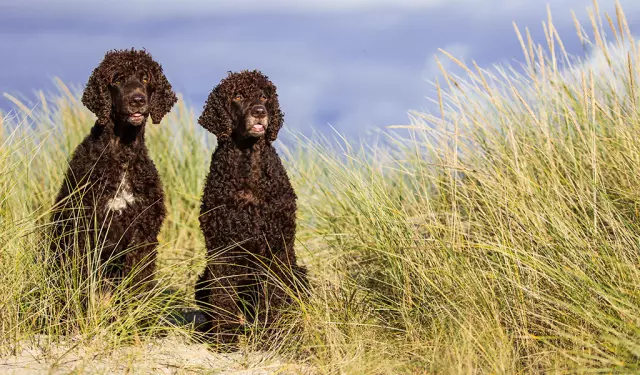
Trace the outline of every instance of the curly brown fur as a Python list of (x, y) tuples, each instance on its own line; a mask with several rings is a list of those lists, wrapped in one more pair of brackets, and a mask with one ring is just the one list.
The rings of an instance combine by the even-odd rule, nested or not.
[[(262, 325), (269, 325), (277, 319), (279, 310), (291, 302), (286, 289), (297, 290), (296, 282), (306, 283), (306, 269), (297, 265), (294, 247), (296, 224), (296, 196), (282, 163), (272, 143), (283, 125), (283, 114), (280, 110), (276, 88), (270, 80), (259, 71), (243, 71), (239, 73), (231, 73), (214, 88), (208, 98), (198, 122), (217, 137), (218, 145), (213, 155), (202, 198), (200, 226), (204, 234), (208, 255), (212, 258), (196, 285), (196, 299), (208, 316), (208, 323), (203, 329), (211, 334), (218, 342), (235, 343), (244, 319), (256, 319)], [(266, 275), (282, 282), (284, 287), (267, 287)]]
[[(116, 280), (129, 274), (136, 265), (140, 267), (133, 278), (134, 282), (149, 281), (154, 273), (158, 234), (165, 216), (164, 194), (157, 170), (149, 155), (144, 141), (145, 125), (149, 115), (156, 124), (170, 111), (177, 98), (159, 65), (145, 50), (109, 50), (90, 76), (82, 97), (82, 103), (96, 115), (97, 119), (90, 133), (74, 151), (62, 185), (56, 198), (53, 215), (54, 235), (53, 249), (61, 260), (70, 259), (83, 259), (89, 254), (99, 255), (99, 265), (106, 265), (105, 276)], [(83, 277), (88, 276), (83, 265)]]

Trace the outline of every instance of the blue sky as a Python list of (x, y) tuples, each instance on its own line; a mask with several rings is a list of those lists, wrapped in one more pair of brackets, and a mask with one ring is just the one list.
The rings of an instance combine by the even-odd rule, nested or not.
[[(541, 21), (546, 20), (546, 2), (539, 0), (298, 0), (211, 0), (126, 0), (95, 1), (83, 0), (0, 0), (0, 43), (3, 52), (0, 61), (0, 92), (29, 94), (36, 89), (53, 89), (52, 78), (57, 75), (66, 83), (82, 85), (107, 50), (114, 48), (144, 47), (161, 63), (172, 84), (199, 113), (208, 93), (229, 70), (261, 69), (277, 84), (288, 129), (305, 132), (312, 130), (327, 131), (330, 125), (349, 136), (365, 135), (369, 130), (396, 124), (408, 124), (408, 110), (429, 110), (428, 97), (435, 96), (430, 81), (439, 76), (433, 57), (439, 47), (468, 62), (474, 60), (483, 66), (524, 60), (511, 22), (530, 27), (536, 41), (543, 42)], [(588, 25), (587, 9), (592, 0), (554, 0), (551, 4), (554, 22), (568, 51), (582, 54), (571, 16), (572, 8), (584, 26)], [(633, 31), (639, 20), (640, 1), (620, 0)], [(600, 0), (600, 9), (613, 14), (614, 0)], [(0, 96), (0, 108), (7, 110), (11, 104)]]

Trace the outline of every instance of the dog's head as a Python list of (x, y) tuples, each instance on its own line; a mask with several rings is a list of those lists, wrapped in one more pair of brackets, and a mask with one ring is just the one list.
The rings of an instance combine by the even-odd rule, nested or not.
[(265, 137), (268, 143), (274, 141), (283, 123), (283, 114), (280, 109), (275, 85), (261, 71), (244, 71), (237, 73), (231, 72), (210, 93), (198, 122), (202, 126), (214, 134), (219, 139), (231, 137), (235, 139), (260, 138)]
[(177, 100), (176, 96), (161, 67), (145, 50), (114, 50), (107, 52), (102, 61), (94, 70), (89, 79), (82, 97), (82, 103), (97, 116), (97, 122), (102, 125), (106, 125), (111, 119), (128, 123), (134, 126), (144, 125), (150, 114), (154, 124), (158, 124), (161, 120), (171, 109)]

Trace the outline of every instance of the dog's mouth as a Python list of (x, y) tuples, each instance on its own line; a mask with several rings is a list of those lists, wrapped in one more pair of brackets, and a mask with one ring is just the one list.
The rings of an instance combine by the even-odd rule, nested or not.
[(130, 124), (134, 125), (141, 125), (146, 119), (146, 115), (139, 112), (137, 112), (129, 114), (127, 119)]
[(255, 133), (263, 133), (265, 130), (265, 126), (262, 124), (255, 124), (251, 127), (251, 131)]
[(252, 136), (262, 136), (265, 132), (268, 126), (268, 117), (257, 118), (252, 116), (249, 116), (246, 121), (247, 125), (247, 129), (248, 133)]

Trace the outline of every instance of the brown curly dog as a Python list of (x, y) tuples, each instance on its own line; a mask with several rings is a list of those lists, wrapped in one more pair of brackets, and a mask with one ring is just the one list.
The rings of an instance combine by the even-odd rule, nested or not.
[[(200, 222), (210, 260), (196, 286), (196, 299), (207, 316), (207, 324), (202, 328), (218, 343), (235, 344), (244, 322), (258, 322), (263, 326), (268, 326), (278, 318), (280, 309), (291, 302), (291, 291), (303, 289), (307, 285), (306, 268), (297, 264), (294, 248), (296, 225), (296, 195), (276, 150), (272, 144), (283, 124), (283, 118), (274, 84), (259, 71), (243, 71), (239, 73), (230, 73), (210, 93), (198, 123), (217, 137), (218, 145), (213, 154), (202, 198)], [(267, 281), (277, 281), (277, 285)]]
[[(145, 125), (149, 116), (157, 125), (178, 100), (160, 66), (145, 50), (109, 50), (90, 76), (82, 97), (82, 103), (98, 117), (90, 133), (74, 151), (63, 183), (56, 198), (53, 215), (54, 235), (53, 248), (61, 261), (73, 255), (83, 257), (93, 255), (97, 265), (104, 268), (104, 275), (110, 279), (118, 280), (129, 275), (136, 282), (151, 280), (155, 269), (157, 237), (165, 216), (164, 196), (161, 181), (144, 143)], [(82, 257), (83, 276), (87, 277), (86, 260)], [(130, 274), (135, 266), (139, 267), (134, 275)]]

